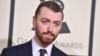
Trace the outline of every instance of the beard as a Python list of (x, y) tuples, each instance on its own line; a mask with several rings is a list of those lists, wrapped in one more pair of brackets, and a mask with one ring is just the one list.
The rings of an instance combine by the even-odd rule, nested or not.
[[(52, 43), (57, 37), (58, 33), (56, 35), (49, 31), (45, 32), (42, 32), (42, 34), (38, 28), (34, 29), (36, 30), (36, 34), (37, 38), (41, 43), (41, 44), (46, 45), (48, 45)], [(50, 34), (50, 37), (49, 38), (44, 36), (45, 35), (47, 35)]]

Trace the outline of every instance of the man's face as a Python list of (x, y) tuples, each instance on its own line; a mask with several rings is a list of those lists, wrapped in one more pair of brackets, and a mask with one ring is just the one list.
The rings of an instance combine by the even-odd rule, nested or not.
[(53, 42), (56, 38), (58, 34), (60, 31), (62, 24), (62, 13), (60, 12), (54, 12), (46, 7), (42, 7), (39, 14), (38, 13), (37, 19), (35, 18), (33, 22), (34, 28), (35, 26), (35, 32), (36, 30), (35, 34), (36, 32), (36, 36), (38, 40), (41, 44), (49, 44)]

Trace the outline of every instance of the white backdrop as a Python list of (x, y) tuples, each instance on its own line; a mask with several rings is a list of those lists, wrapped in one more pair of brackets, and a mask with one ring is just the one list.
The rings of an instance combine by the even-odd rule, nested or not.
[[(60, 0), (64, 5), (64, 21), (67, 25), (70, 31), (70, 33), (63, 33), (59, 34), (59, 35), (55, 42), (54, 43), (56, 46), (66, 53), (70, 55), (81, 55), (88, 56), (89, 39), (90, 26), (91, 8), (91, 2), (93, 1), (89, 0)], [(34, 35), (34, 31), (30, 30), (32, 29), (32, 16), (33, 16), (35, 11), (37, 7), (40, 2), (40, 0), (15, 0), (15, 4), (14, 19), (13, 37), (13, 45), (18, 45), (26, 42), (32, 39)], [(10, 12), (9, 14), (10, 8), (10, 0), (0, 0), (0, 8), (3, 8), (1, 9), (0, 10), (0, 38), (0, 46), (1, 50), (0, 50), (1, 52), (2, 48), (7, 46), (8, 33), (9, 25), (9, 20)], [(99, 37), (100, 36), (98, 32), (98, 31), (100, 27), (99, 28), (96, 26), (100, 23), (97, 21), (100, 21), (98, 18), (100, 18), (98, 15), (99, 15), (99, 13), (96, 13), (97, 16), (95, 18), (96, 20), (95, 25), (95, 29), (97, 29), (94, 33), (95, 33), (94, 37)], [(94, 55), (98, 56), (97, 52), (95, 52), (99, 49), (96, 49), (94, 53), (93, 51), (93, 55), (96, 56)], [(100, 12), (98, 9), (99, 7), (100, 9), (100, 7), (97, 3), (97, 8), (96, 12)], [(6, 39), (5, 43), (7, 43), (3, 46), (4, 42), (1, 42), (5, 39)], [(95, 42), (93, 43), (97, 43), (95, 39)], [(99, 45), (94, 44), (97, 46)], [(100, 1), (98, 2), (99, 4), (100, 2)], [(95, 45), (94, 48), (96, 48)], [(97, 36), (96, 34), (97, 32)], [(98, 38), (94, 38), (96, 39)], [(2, 45), (3, 47), (1, 47)], [(4, 16), (1, 16), (2, 15)], [(99, 23), (96, 23), (97, 22)]]
[(2, 50), (2, 48), (7, 47), (8, 36), (9, 24), (9, 19), (10, 15), (9, 17), (10, 13), (10, 0), (0, 0), (0, 53)]

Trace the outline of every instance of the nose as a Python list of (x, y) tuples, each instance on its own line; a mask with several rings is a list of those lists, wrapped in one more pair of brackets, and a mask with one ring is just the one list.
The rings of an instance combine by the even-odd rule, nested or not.
[(48, 31), (53, 32), (53, 25), (51, 24), (49, 24), (48, 29)]

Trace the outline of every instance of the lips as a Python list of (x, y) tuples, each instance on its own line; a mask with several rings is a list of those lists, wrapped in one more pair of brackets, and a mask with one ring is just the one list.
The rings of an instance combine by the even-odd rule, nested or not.
[(44, 37), (49, 38), (53, 37), (53, 35), (51, 34), (44, 34)]
[(48, 37), (52, 37), (51, 36), (55, 37), (55, 36), (52, 32), (48, 31), (49, 32), (43, 32), (43, 36), (44, 35)]
[(45, 36), (49, 37), (53, 36), (50, 34), (44, 34)]
[(45, 35), (51, 36), (53, 35), (49, 33)]

